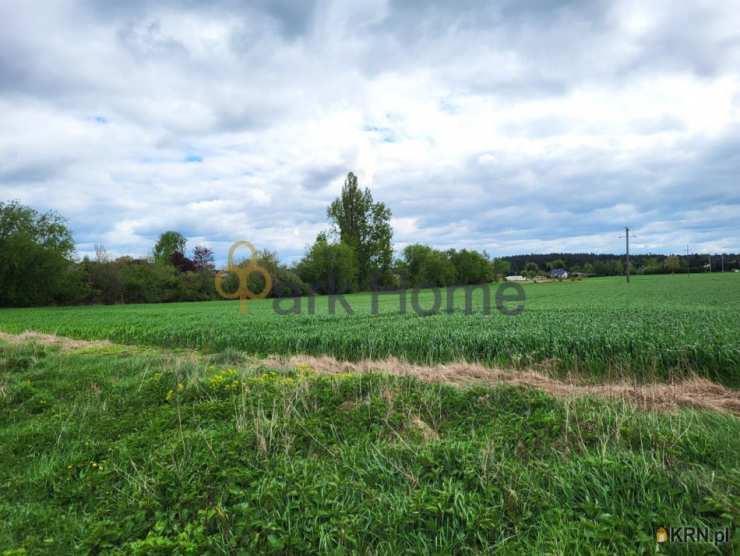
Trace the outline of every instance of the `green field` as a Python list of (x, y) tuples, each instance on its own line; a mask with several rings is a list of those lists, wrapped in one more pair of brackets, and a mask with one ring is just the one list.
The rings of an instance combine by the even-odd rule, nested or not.
[[(526, 300), (523, 315), (507, 318), (493, 307), (492, 315), (481, 314), (483, 293), (475, 290), (473, 315), (464, 314), (464, 293), (459, 289), (454, 297), (454, 312), (427, 316), (399, 313), (399, 294), (380, 296), (379, 314), (372, 315), (370, 294), (356, 294), (345, 296), (354, 313), (347, 316), (339, 303), (335, 315), (329, 315), (327, 297), (317, 298), (315, 315), (308, 314), (307, 300), (303, 298), (301, 315), (281, 315), (274, 313), (272, 300), (249, 301), (248, 314), (241, 315), (236, 301), (142, 305), (0, 310), (0, 330), (17, 333), (29, 329), (85, 339), (109, 339), (115, 342), (219, 351), (229, 348), (257, 354), (329, 354), (343, 360), (374, 359), (395, 356), (422, 363), (465, 360), (512, 367), (538, 367), (559, 373), (574, 372), (599, 379), (628, 376), (643, 380), (668, 379), (695, 373), (729, 386), (740, 387), (740, 274), (637, 276), (627, 285), (622, 278), (588, 279), (584, 281), (525, 285)], [(424, 291), (418, 300), (425, 309), (433, 305), (432, 292)], [(446, 291), (440, 309), (446, 310)]]
[[(557, 400), (533, 389), (479, 386), (460, 388), (377, 374), (321, 375), (306, 367), (274, 370), (232, 353), (207, 355), (119, 345), (85, 347), (65, 352), (39, 345), (0, 345), (0, 554), (390, 554), (645, 554), (654, 552), (657, 527), (685, 525), (735, 529), (740, 521), (740, 420), (730, 415), (685, 409), (671, 414), (644, 412), (618, 402), (592, 399)], [(662, 547), (661, 554), (733, 554), (740, 549), (736, 530), (731, 544)]]
[[(115, 343), (43, 344), (45, 338), (0, 341), (0, 555), (83, 553), (139, 554), (366, 553), (642, 554), (654, 552), (657, 527), (685, 525), (735, 530), (740, 522), (740, 419), (731, 414), (684, 408), (669, 413), (636, 408), (621, 400), (583, 397), (557, 399), (530, 387), (477, 384), (458, 387), (372, 372), (325, 375), (306, 365), (270, 367), (259, 357), (268, 354), (328, 354), (348, 360), (394, 356), (421, 363), (463, 360), (537, 369), (554, 374), (577, 373), (580, 380), (593, 383), (629, 377), (648, 383), (698, 374), (736, 388), (740, 381), (740, 275), (636, 277), (629, 285), (616, 278), (527, 285), (523, 315), (482, 314), (483, 291), (476, 290), (473, 314), (465, 315), (463, 291), (454, 298), (454, 312), (427, 316), (399, 313), (399, 296), (382, 296), (379, 314), (373, 316), (368, 293), (346, 296), (354, 314), (328, 315), (328, 298), (317, 298), (316, 314), (277, 315), (270, 300), (250, 302), (248, 315), (240, 315), (238, 302), (219, 302), (0, 310), (0, 330), (14, 334), (30, 330), (83, 339), (108, 339)], [(738, 553), (740, 534), (725, 545), (662, 546), (666, 553)], [(432, 305), (431, 290), (419, 297), (423, 308)]]

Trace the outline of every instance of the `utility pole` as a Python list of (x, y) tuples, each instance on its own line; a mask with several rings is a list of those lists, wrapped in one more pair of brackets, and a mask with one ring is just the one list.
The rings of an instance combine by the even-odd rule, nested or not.
[(625, 227), (626, 251), (626, 280), (628, 284), (630, 281), (630, 266), (629, 245), (629, 227)]
[(721, 271), (723, 274), (725, 270), (724, 263), (724, 259), (725, 257), (724, 252), (721, 256)]
[(690, 265), (691, 267), (689, 252), (689, 247), (687, 244), (686, 248), (687, 266), (687, 277), (690, 277)]

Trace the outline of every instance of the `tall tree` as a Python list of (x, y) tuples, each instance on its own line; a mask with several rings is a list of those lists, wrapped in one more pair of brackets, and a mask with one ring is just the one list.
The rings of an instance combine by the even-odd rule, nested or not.
[(183, 235), (175, 231), (167, 231), (162, 234), (156, 244), (153, 251), (155, 262), (162, 264), (170, 264), (173, 256), (177, 251), (181, 254), (185, 253), (185, 248), (187, 241)]
[(96, 256), (95, 260), (100, 263), (106, 263), (110, 261), (110, 258), (108, 254), (107, 250), (103, 244), (97, 243), (94, 247)]
[(356, 175), (349, 171), (340, 196), (328, 208), (327, 213), (339, 234), (340, 242), (352, 248), (356, 254), (358, 269), (358, 278), (361, 289), (372, 285), (382, 285), (389, 279), (392, 261), (392, 229), (390, 225), (391, 211), (381, 202), (375, 202), (369, 189), (360, 190)]

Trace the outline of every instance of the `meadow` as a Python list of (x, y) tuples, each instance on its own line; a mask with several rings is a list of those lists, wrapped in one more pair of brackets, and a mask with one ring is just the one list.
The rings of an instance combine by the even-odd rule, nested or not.
[[(57, 346), (0, 343), (0, 552), (5, 556), (32, 554), (345, 554), (644, 554), (656, 551), (655, 533), (658, 527), (686, 525), (734, 530), (740, 519), (740, 420), (729, 414), (684, 409), (669, 414), (639, 410), (620, 402), (584, 398), (559, 400), (533, 389), (503, 386), (455, 387), (378, 374), (321, 374), (306, 366), (274, 369), (234, 353), (205, 354), (121, 345), (84, 345), (63, 351)], [(740, 549), (736, 533), (729, 544), (662, 545), (661, 554), (733, 554)]]
[[(258, 354), (329, 354), (341, 360), (379, 359), (394, 356), (415, 362), (430, 363), (464, 360), (517, 368), (531, 367), (559, 375), (572, 374), (600, 381), (627, 377), (643, 381), (672, 380), (694, 373), (729, 386), (740, 387), (740, 274), (637, 276), (628, 284), (621, 278), (591, 278), (584, 281), (525, 285), (524, 312), (518, 316), (504, 316), (493, 307), (491, 314), (482, 314), (482, 291), (473, 291), (473, 314), (465, 314), (465, 292), (456, 290), (452, 312), (448, 314), (444, 296), (440, 313), (422, 317), (410, 310), (411, 296), (407, 296), (407, 314), (401, 314), (399, 294), (379, 295), (378, 314), (372, 314), (371, 294), (355, 294), (344, 296), (354, 314), (348, 315), (339, 302), (334, 315), (329, 314), (329, 298), (317, 296), (314, 314), (310, 314), (306, 297), (301, 300), (301, 314), (277, 315), (271, 299), (249, 301), (247, 314), (239, 314), (239, 301), (0, 310), (0, 330), (16, 333), (33, 330), (84, 339), (106, 339), (125, 344), (191, 348), (213, 352), (232, 349)], [(433, 306), (432, 292), (426, 289), (419, 297), (419, 304), (426, 309)], [(291, 301), (280, 302), (283, 312), (291, 307)]]

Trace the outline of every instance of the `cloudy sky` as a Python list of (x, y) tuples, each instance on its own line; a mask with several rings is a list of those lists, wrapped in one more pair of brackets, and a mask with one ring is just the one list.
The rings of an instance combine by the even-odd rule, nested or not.
[(350, 169), (393, 211), (396, 249), (417, 241), (440, 247), (471, 247), (496, 255), (556, 251), (620, 252), (622, 227), (633, 227), (635, 251), (740, 251), (740, 3), (736, 1), (559, 1), (439, 2), (371, 0), (334, 1), (64, 1), (22, 2), (0, 0), (0, 200), (16, 199), (41, 210), (54, 209), (68, 218), (82, 256), (102, 242), (112, 254), (147, 255), (160, 231), (179, 229), (191, 242), (211, 245), (222, 262), (229, 243), (243, 238), (293, 261), (327, 224), (325, 211)]

